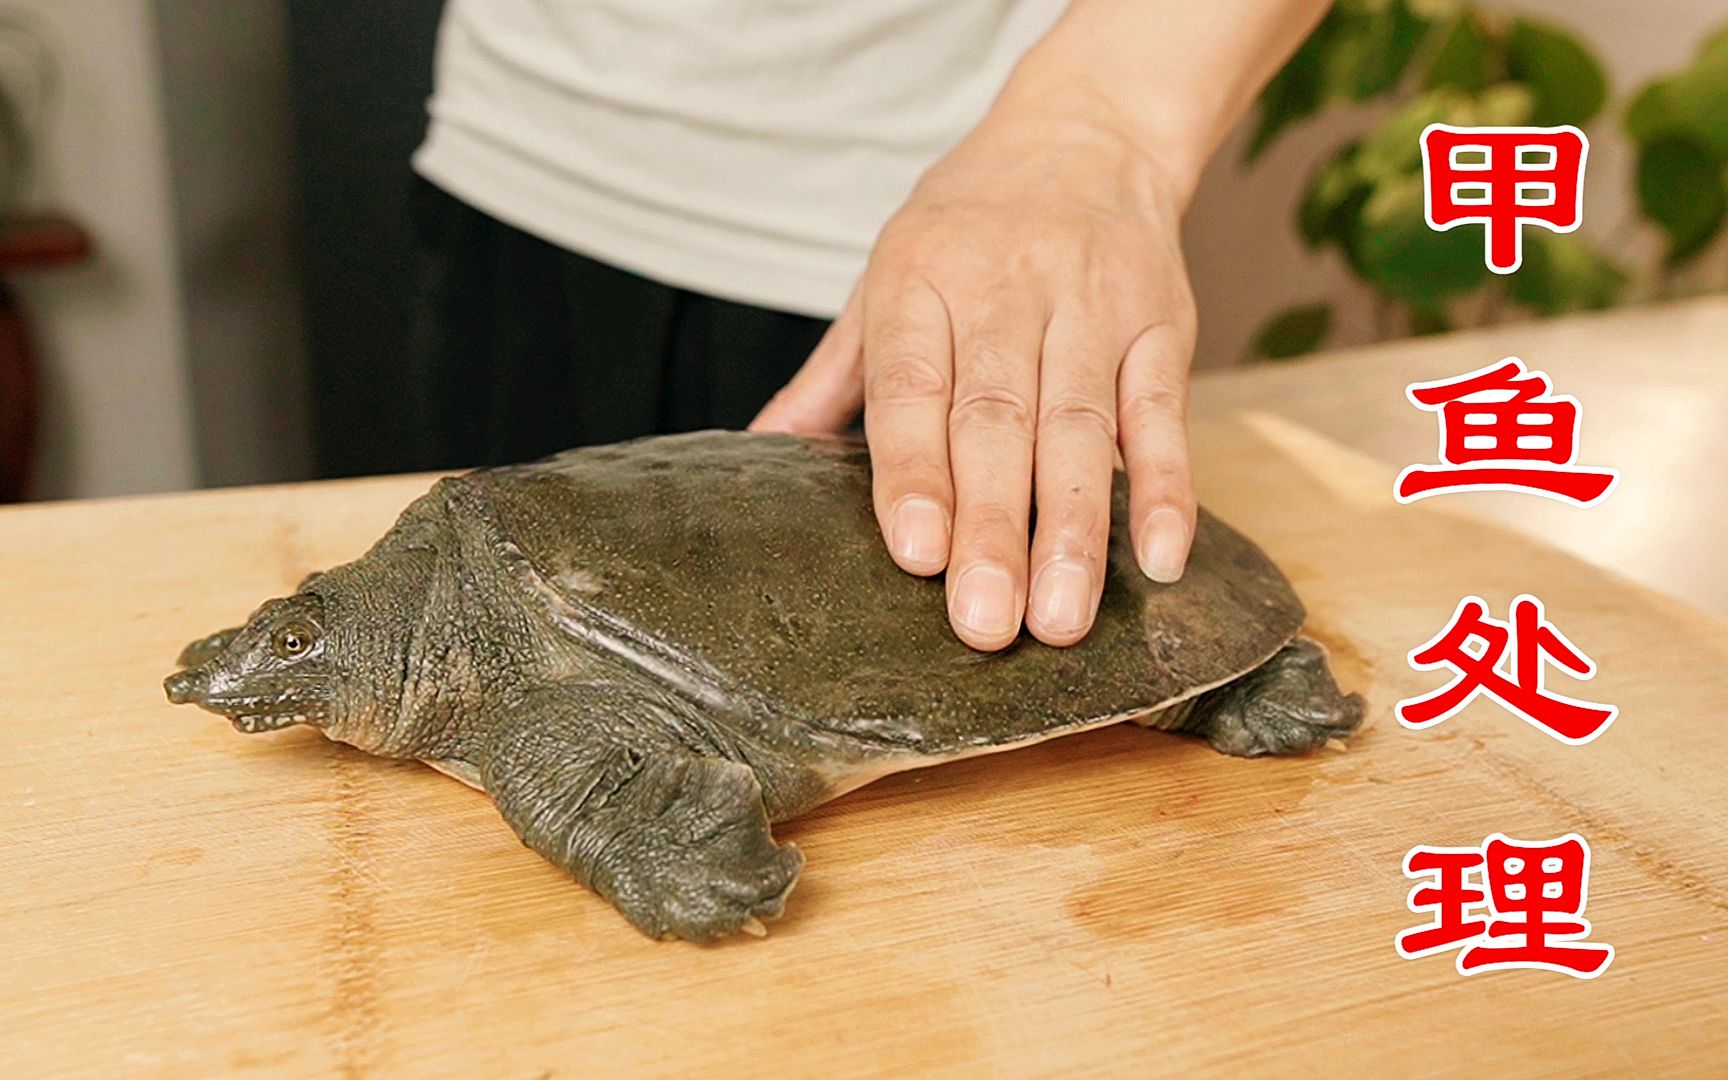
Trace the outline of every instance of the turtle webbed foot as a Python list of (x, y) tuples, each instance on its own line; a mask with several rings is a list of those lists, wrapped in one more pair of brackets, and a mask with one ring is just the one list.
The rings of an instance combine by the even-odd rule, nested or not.
[(1327, 665), (1325, 652), (1316, 642), (1299, 638), (1287, 645), (1264, 664), (1229, 683), (1200, 696), (1188, 706), (1179, 729), (1206, 739), (1217, 751), (1236, 756), (1291, 755), (1310, 751), (1332, 739), (1347, 737), (1360, 726), (1365, 705), (1359, 694), (1342, 695)]
[(525, 694), (499, 717), (481, 762), (481, 782), (523, 842), (606, 898), (637, 927), (652, 937), (706, 941), (757, 926), (756, 920), (779, 916), (805, 860), (796, 847), (775, 844), (756, 772), (741, 762), (697, 753), (658, 732), (675, 728), (662, 698), (625, 686), (588, 683), (541, 688)]
[(631, 838), (612, 847), (595, 873), (595, 885), (632, 923), (651, 937), (709, 941), (758, 926), (757, 920), (779, 917), (805, 860), (795, 845), (777, 846), (771, 835), (756, 777), (745, 765), (708, 758), (671, 758), (655, 762), (657, 776), (638, 776), (637, 782), (660, 790), (648, 800), (663, 805), (654, 817), (628, 829)]

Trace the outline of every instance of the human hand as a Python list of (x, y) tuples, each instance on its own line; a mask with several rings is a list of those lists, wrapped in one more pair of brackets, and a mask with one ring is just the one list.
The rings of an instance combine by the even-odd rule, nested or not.
[(1186, 382), (1194, 341), (1194, 306), (1179, 245), (1179, 216), (1186, 192), (1094, 98), (1042, 94), (999, 103), (982, 125), (929, 171), (880, 235), (866, 271), (842, 314), (795, 378), (763, 410), (750, 429), (810, 433), (841, 430), (864, 404), (876, 515), (895, 562), (914, 575), (947, 574), (948, 612), (956, 634), (975, 649), (1001, 650), (1025, 627), (1046, 644), (1073, 645), (1092, 628), (1104, 582), (1117, 449), (1129, 475), (1131, 538), (1142, 572), (1162, 583), (1180, 578), (1193, 534), (1195, 509), (1186, 430)]

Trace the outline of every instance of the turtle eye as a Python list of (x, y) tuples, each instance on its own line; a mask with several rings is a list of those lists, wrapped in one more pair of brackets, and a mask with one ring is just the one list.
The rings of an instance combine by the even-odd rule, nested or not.
[(277, 629), (272, 642), (275, 653), (284, 660), (295, 660), (305, 655), (312, 647), (315, 641), (314, 632), (307, 626), (298, 622)]

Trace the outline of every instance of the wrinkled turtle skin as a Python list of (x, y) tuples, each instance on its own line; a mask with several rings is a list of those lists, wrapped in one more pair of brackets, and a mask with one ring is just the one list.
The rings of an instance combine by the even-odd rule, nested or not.
[(973, 652), (949, 631), (941, 580), (910, 577), (891, 563), (871, 513), (867, 451), (856, 441), (706, 432), (568, 452), (544, 461), (439, 480), (363, 558), (309, 578), (293, 596), (268, 602), (245, 625), (193, 643), (166, 684), (171, 701), (199, 703), (252, 733), (304, 722), (375, 755), (420, 759), (485, 791), (523, 842), (610, 901), (652, 937), (717, 938), (780, 914), (804, 858), (772, 838), (769, 827), (884, 774), (1127, 720), (1194, 734), (1235, 755), (1296, 754), (1356, 729), (1362, 703), (1338, 692), (1318, 646), (1297, 637), (1304, 611), (1282, 575), (1252, 543), (1202, 511), (1187, 573), (1176, 585), (1153, 584), (1136, 569), (1125, 527), (1125, 491), (1119, 481), (1106, 587), (1094, 631), (1074, 648), (1050, 648), (1026, 636), (999, 654)]

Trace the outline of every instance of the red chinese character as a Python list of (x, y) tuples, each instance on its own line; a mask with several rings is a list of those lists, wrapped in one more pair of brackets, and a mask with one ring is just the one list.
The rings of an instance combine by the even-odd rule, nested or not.
[(1454, 378), (1408, 385), (1406, 394), (1416, 407), (1439, 414), (1441, 466), (1413, 465), (1402, 470), (1395, 487), (1395, 498), (1404, 503), (1439, 493), (1472, 490), (1505, 490), (1532, 493), (1588, 507), (1604, 499), (1617, 483), (1617, 470), (1576, 465), (1582, 411), (1575, 397), (1552, 394), (1552, 384), (1545, 372), (1528, 370), (1521, 359), (1509, 356), (1503, 361)]
[(1417, 730), (1437, 725), (1464, 708), (1480, 694), (1485, 694), (1518, 716), (1566, 743), (1579, 745), (1597, 738), (1617, 717), (1617, 707), (1577, 700), (1545, 690), (1545, 669), (1551, 663), (1586, 681), (1596, 675), (1596, 665), (1547, 620), (1541, 600), (1522, 594), (1512, 603), (1510, 624), (1488, 617), (1486, 603), (1473, 595), (1461, 600), (1446, 630), (1407, 655), (1415, 670), (1452, 669), (1458, 676), (1435, 693), (1398, 702), (1396, 712), (1400, 725)]
[(1576, 127), (1497, 127), (1463, 128), (1433, 123), (1422, 132), (1421, 143), (1424, 167), (1426, 220), (1431, 228), (1443, 231), (1468, 222), (1486, 225), (1485, 256), (1488, 267), (1496, 273), (1510, 274), (1522, 264), (1522, 225), (1533, 224), (1561, 234), (1576, 229), (1581, 221), (1583, 181), (1588, 150), (1588, 138)]
[[(1582, 942), (1592, 929), (1584, 917), (1591, 849), (1576, 833), (1546, 842), (1514, 841), (1499, 833), (1489, 836), (1483, 847), (1490, 917), (1484, 938), (1466, 947), (1457, 958), (1457, 969), (1464, 974), (1507, 968), (1537, 968), (1561, 972), (1583, 978), (1594, 978), (1605, 970), (1614, 957), (1613, 946)], [(1497, 939), (1516, 939), (1512, 944), (1495, 945)]]
[[(1455, 965), (1460, 974), (1511, 968), (1542, 968), (1590, 979), (1606, 970), (1615, 955), (1613, 946), (1581, 941), (1592, 931), (1584, 916), (1591, 853), (1586, 842), (1575, 833), (1544, 842), (1517, 841), (1495, 832), (1478, 847), (1414, 847), (1404, 858), (1404, 875), (1431, 880), (1411, 889), (1406, 905), (1414, 913), (1434, 912), (1434, 921), (1398, 933), (1394, 947), (1408, 960), (1459, 947)], [(1515, 939), (1507, 944), (1496, 944), (1496, 939)]]
[(1414, 913), (1434, 912), (1432, 923), (1400, 932), (1395, 941), (1397, 952), (1406, 959), (1413, 959), (1459, 945), (1482, 936), (1487, 928), (1487, 919), (1470, 917), (1470, 909), (1487, 904), (1486, 891), (1468, 884), (1467, 875), (1483, 865), (1484, 857), (1480, 847), (1434, 847), (1423, 845), (1411, 849), (1404, 859), (1404, 874), (1409, 877), (1430, 877), (1431, 883), (1412, 888), (1407, 899), (1407, 907)]

